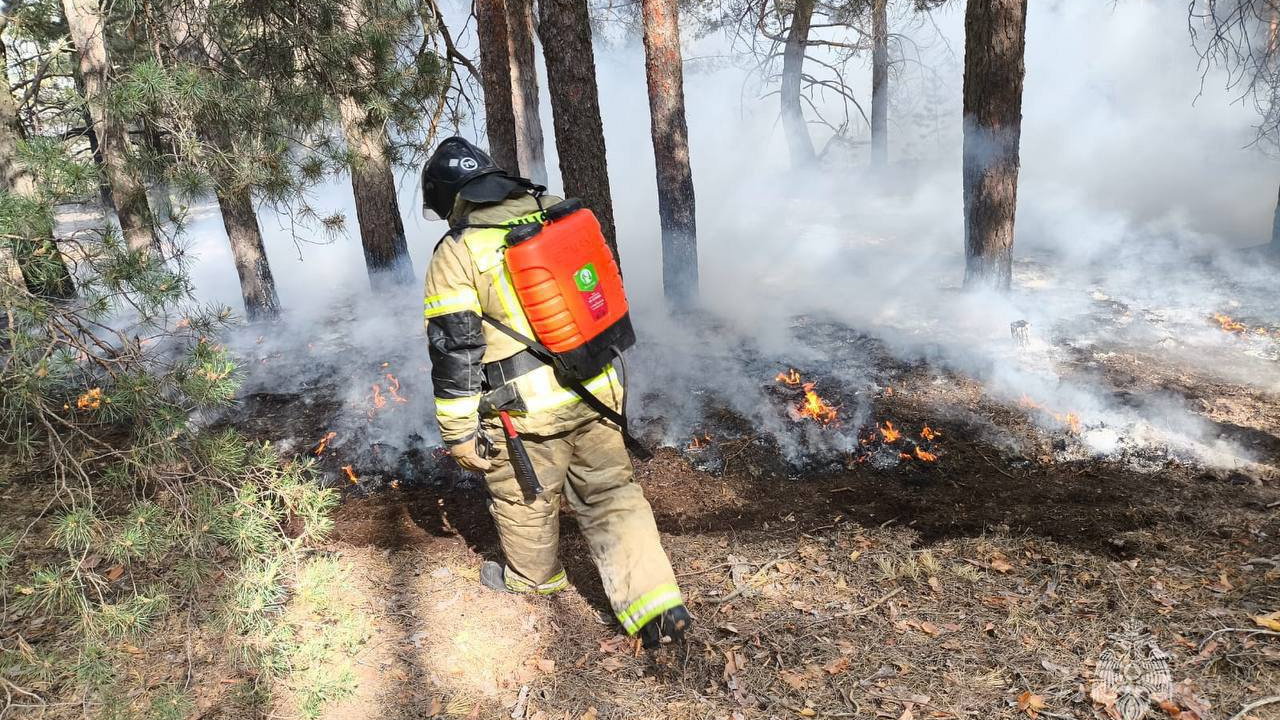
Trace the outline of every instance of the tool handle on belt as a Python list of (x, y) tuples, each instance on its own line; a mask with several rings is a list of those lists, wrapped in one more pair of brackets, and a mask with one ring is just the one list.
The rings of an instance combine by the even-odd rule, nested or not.
[(509, 415), (506, 411), (500, 411), (499, 415), (502, 423), (506, 440), (510, 461), (513, 467), (517, 481), (521, 489), (526, 502), (530, 502), (537, 498), (543, 491), (530, 458), (521, 438), (517, 432)]

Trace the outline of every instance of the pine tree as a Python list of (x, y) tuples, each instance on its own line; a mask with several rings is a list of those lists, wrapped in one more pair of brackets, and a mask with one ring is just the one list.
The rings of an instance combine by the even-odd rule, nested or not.
[(512, 60), (506, 0), (476, 0), (475, 7), (480, 53), (480, 67), (484, 96), (487, 148), (490, 155), (499, 166), (510, 172), (518, 172), (517, 128), (513, 104)]
[(557, 151), (566, 196), (581, 198), (598, 218), (607, 241), (617, 257), (616, 234), (599, 101), (587, 0), (541, 0), (539, 32), (547, 70)]
[(651, 131), (656, 166), (660, 221), (662, 230), (663, 281), (666, 297), (676, 308), (686, 308), (695, 301), (698, 293), (698, 278), (695, 201), (689, 154), (687, 124), (685, 115), (682, 62), (678, 16), (678, 3), (674, 0), (643, 0), (646, 70), (651, 120)]
[(871, 146), (871, 161), (874, 166), (884, 166), (888, 160), (888, 105), (889, 97), (888, 86), (889, 76), (887, 0), (871, 0), (871, 17), (873, 50), (872, 69)]
[(796, 0), (784, 47), (780, 94), (782, 122), (790, 150), (793, 167), (804, 167), (813, 163), (817, 158), (801, 105), (801, 95), (803, 67), (815, 0)]
[(111, 109), (108, 95), (107, 76), (110, 70), (107, 42), (107, 26), (98, 0), (62, 0), (65, 19), (78, 56), (79, 72), (83, 80), (86, 105), (102, 153), (103, 165), (119, 221), (128, 245), (135, 250), (159, 251), (159, 245), (144, 185), (130, 169), (130, 155), (127, 126), (123, 118)]
[(544, 142), (540, 113), (539, 88), (535, 55), (534, 37), (536, 32), (533, 15), (533, 0), (507, 0), (507, 27), (511, 50), (511, 80), (513, 88), (513, 113), (516, 129), (517, 151), (520, 174), (540, 184), (547, 183)]
[(964, 123), (963, 178), (966, 255), (965, 287), (985, 286), (1007, 291), (1012, 282), (1012, 252), (1017, 195), (1022, 95), (1023, 88), (1027, 0), (970, 0), (966, 8), (965, 27)]

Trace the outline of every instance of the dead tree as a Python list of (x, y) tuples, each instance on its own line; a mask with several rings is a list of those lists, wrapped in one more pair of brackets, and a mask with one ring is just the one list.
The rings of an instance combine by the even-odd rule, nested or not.
[(677, 0), (643, 0), (644, 40), (649, 104), (651, 115), (651, 132), (655, 157), (659, 211), (662, 235), (664, 295), (674, 307), (688, 307), (697, 298), (698, 278), (694, 189), (691, 172), (684, 98)]
[(965, 287), (982, 286), (1008, 290), (1012, 277), (1012, 251), (1017, 193), (1027, 0), (969, 0), (966, 8), (965, 35), (963, 179), (966, 255)]
[(874, 166), (884, 166), (888, 159), (888, 77), (889, 65), (888, 42), (887, 0), (872, 0), (871, 13), (873, 55), (872, 60), (871, 148), (871, 161)]
[(587, 0), (541, 0), (538, 32), (542, 43), (548, 78), (556, 144), (565, 194), (583, 199), (599, 220), (609, 245), (617, 257), (616, 237), (603, 131), (601, 121)]
[[(1193, 44), (1200, 53), (1202, 79), (1207, 79), (1210, 70), (1218, 66), (1226, 70), (1226, 87), (1237, 94), (1240, 102), (1252, 103), (1259, 116), (1255, 142), (1275, 150), (1280, 146), (1280, 51), (1276, 39), (1280, 31), (1280, 0), (1233, 0), (1229, 2), (1189, 3), (1189, 28)], [(1273, 216), (1269, 249), (1280, 255), (1280, 195)]]
[(476, 0), (475, 5), (480, 52), (480, 68), (484, 99), (488, 151), (498, 165), (508, 171), (517, 172), (519, 168), (516, 134), (516, 122), (513, 105), (512, 61), (506, 2), (502, 0)]
[(110, 70), (105, 32), (105, 22), (98, 0), (62, 0), (62, 6), (78, 59), (79, 72), (83, 80), (86, 103), (101, 150), (104, 168), (119, 222), (127, 245), (134, 250), (158, 250), (159, 246), (144, 186), (129, 168), (127, 124), (109, 107), (107, 77)]
[(812, 164), (816, 158), (815, 150), (805, 119), (801, 102), (803, 67), (815, 0), (796, 0), (794, 10), (784, 46), (780, 93), (782, 122), (790, 151), (793, 166), (802, 167)]
[(520, 174), (540, 184), (545, 184), (547, 180), (545, 161), (544, 141), (539, 108), (539, 89), (535, 55), (533, 5), (532, 0), (507, 0), (507, 23), (510, 48), (513, 116), (515, 121), (517, 154)]
[[(371, 285), (375, 290), (390, 285), (410, 284), (414, 281), (413, 267), (408, 253), (405, 231), (399, 208), (385, 119), (380, 115), (365, 108), (355, 94), (347, 93), (340, 98), (339, 107), (344, 138), (351, 156), (351, 179), (364, 256)], [(343, 19), (346, 31), (353, 32), (362, 24), (364, 11), (359, 0), (353, 0), (347, 6)], [(368, 58), (356, 57), (352, 62), (358, 86), (373, 83), (374, 68)]]

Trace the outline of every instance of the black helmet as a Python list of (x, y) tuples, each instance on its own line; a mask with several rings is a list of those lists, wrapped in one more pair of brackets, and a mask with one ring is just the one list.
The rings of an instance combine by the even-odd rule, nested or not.
[(463, 138), (455, 136), (442, 141), (425, 164), (422, 175), (423, 209), (427, 217), (447, 218), (458, 196), (475, 203), (489, 203), (502, 201), (526, 187), (526, 183), (510, 176), (482, 150)]

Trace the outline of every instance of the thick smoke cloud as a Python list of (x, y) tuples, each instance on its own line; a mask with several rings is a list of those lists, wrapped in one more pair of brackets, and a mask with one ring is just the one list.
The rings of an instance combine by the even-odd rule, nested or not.
[[(1096, 428), (1191, 447), (1191, 453), (1212, 464), (1238, 463), (1238, 451), (1222, 448), (1196, 418), (1173, 402), (1121, 407), (1101, 387), (1059, 375), (1061, 337), (1083, 346), (1128, 341), (1189, 358), (1221, 345), (1221, 334), (1204, 322), (1211, 311), (1239, 306), (1266, 322), (1265, 286), (1235, 251), (1268, 238), (1276, 184), (1275, 161), (1251, 147), (1253, 115), (1223, 90), (1223, 78), (1211, 73), (1203, 84), (1182, 6), (1143, 2), (1107, 4), (1036, 1), (1030, 8), (1014, 292), (1006, 298), (957, 292), (963, 269), (960, 170), (963, 6), (956, 4), (925, 18), (900, 9), (893, 30), (907, 37), (896, 44), (890, 119), (892, 169), (878, 174), (866, 169), (866, 126), (853, 126), (853, 150), (835, 152), (813, 173), (791, 171), (771, 89), (747, 68), (697, 58), (723, 57), (728, 43), (717, 33), (687, 43), (686, 96), (698, 210), (700, 263), (707, 320), (670, 317), (661, 299), (659, 229), (641, 50), (635, 38), (613, 37), (599, 46), (596, 59), (622, 257), (643, 343), (631, 364), (638, 397), (658, 393), (638, 414), (661, 422), (673, 443), (696, 427), (709, 393), (782, 439), (794, 431), (766, 396), (771, 369), (781, 362), (825, 368), (851, 386), (875, 382), (869, 370), (797, 339), (796, 317), (829, 317), (880, 339), (904, 357), (921, 357), (983, 379), (992, 395), (1013, 401), (1025, 393), (1050, 406), (1073, 409)], [(269, 255), (290, 318), (274, 342), (298, 344), (337, 323), (353, 327), (347, 345), (363, 357), (424, 355), (415, 297), (369, 298), (348, 184), (340, 179), (315, 191), (315, 205), (344, 212), (352, 224), (346, 235), (323, 245), (296, 244), (294, 235), (321, 242), (319, 231), (293, 228), (286, 218), (263, 216)], [(205, 298), (239, 306), (235, 274), (215, 213), (201, 210), (192, 234), (196, 284)], [(444, 224), (421, 219), (416, 172), (401, 175), (401, 199), (415, 267), (420, 276)], [(1274, 363), (1240, 353), (1231, 363), (1214, 358), (1214, 371), (1276, 390), (1280, 384)], [(1029, 320), (1035, 337), (1031, 351), (1016, 351), (1009, 341), (1009, 322)], [(849, 67), (854, 96), (869, 99), (870, 68)], [(550, 185), (560, 190), (554, 148), (549, 146)], [(817, 98), (826, 115), (839, 115), (836, 97)], [(545, 86), (542, 109), (546, 137), (553, 138)], [(826, 145), (831, 131), (813, 126), (818, 147)], [(431, 421), (416, 414), (402, 430), (420, 422), (429, 437)], [(855, 427), (866, 409), (846, 408)], [(261, 385), (280, 380), (256, 370)]]

